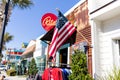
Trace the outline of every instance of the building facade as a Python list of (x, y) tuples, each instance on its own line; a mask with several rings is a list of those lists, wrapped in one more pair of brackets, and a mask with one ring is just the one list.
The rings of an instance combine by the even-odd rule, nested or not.
[(21, 56), (24, 51), (25, 50), (19, 49), (10, 49), (6, 50), (6, 53), (4, 57), (5, 57), (5, 61), (9, 62), (14, 64), (19, 62), (21, 60)]
[(92, 76), (92, 54), (91, 39), (91, 27), (89, 22), (88, 7), (88, 1), (86, 0), (82, 0), (79, 2), (74, 6), (67, 12), (66, 12), (65, 16), (66, 15), (69, 21), (73, 24), (75, 25), (73, 26), (77, 26), (77, 31), (75, 35), (77, 36), (74, 38), (75, 37), (71, 38), (76, 40), (74, 40), (74, 43), (72, 43), (73, 41), (70, 42), (71, 46), (70, 47), (70, 52), (72, 53), (73, 48), (75, 48), (75, 46), (79, 46), (79, 50), (80, 49), (84, 48), (85, 51), (85, 46), (87, 46), (87, 52), (85, 52), (87, 55), (87, 59), (88, 63), (87, 61), (88, 69), (89, 72)]
[(42, 75), (43, 72), (46, 67), (47, 64), (45, 63), (47, 63), (46, 60), (48, 49), (48, 45), (44, 42), (39, 39), (44, 35), (39, 36), (37, 39), (34, 40), (31, 40), (25, 50), (22, 55), (22, 57), (27, 58), (28, 61), (31, 61), (33, 57), (35, 60), (35, 62), (40, 75)]
[[(91, 27), (89, 23), (88, 7), (88, 1), (86, 0), (82, 0), (80, 1), (74, 6), (64, 14), (71, 23), (76, 27), (77, 27), (77, 31), (74, 33), (73, 34), (59, 49), (56, 54), (56, 66), (62, 66), (63, 63), (66, 66), (64, 67), (69, 67), (69, 65), (71, 62), (71, 55), (72, 55), (74, 50), (77, 48), (77, 49), (85, 51), (85, 52), (87, 56), (87, 60), (88, 70), (91, 75), (92, 75), (92, 56), (91, 41)], [(41, 39), (41, 40), (45, 40), (50, 42), (52, 38), (53, 32), (54, 29), (52, 29), (46, 33)], [(87, 51), (86, 49), (87, 46)]]
[(92, 34), (92, 46), (93, 44), (92, 53), (92, 60), (93, 66), (92, 66), (94, 78), (95, 77), (99, 75), (100, 76), (105, 76), (105, 74), (109, 73), (113, 68), (113, 66), (119, 67), (120, 65), (120, 4), (120, 0), (88, 0), (88, 4), (90, 19)]
[[(56, 66), (62, 66), (62, 64), (67, 64), (64, 66), (68, 67), (67, 66), (69, 67), (69, 65), (71, 62), (71, 55), (72, 55), (74, 50), (77, 48), (77, 49), (85, 51), (85, 52), (87, 56), (87, 60), (88, 70), (91, 75), (92, 75), (92, 54), (91, 39), (91, 26), (89, 22), (88, 7), (88, 0), (82, 0), (80, 1), (74, 6), (64, 14), (67, 18), (73, 25), (77, 27), (77, 31), (60, 47), (56, 54)], [(50, 42), (52, 38), (53, 32), (54, 29), (51, 29), (51, 30), (47, 32), (44, 36), (37, 38), (40, 39), (43, 41), (45, 41), (49, 43)], [(41, 48), (37, 49), (34, 49), (33, 54), (37, 52), (41, 53), (41, 52), (40, 50), (42, 50)], [(43, 52), (42, 53), (45, 53), (46, 57), (46, 61), (48, 61), (48, 52)], [(38, 46), (40, 47), (41, 45), (37, 43)], [(48, 51), (47, 47), (45, 51)], [(38, 55), (41, 56), (41, 54)], [(38, 56), (37, 54), (36, 58)]]

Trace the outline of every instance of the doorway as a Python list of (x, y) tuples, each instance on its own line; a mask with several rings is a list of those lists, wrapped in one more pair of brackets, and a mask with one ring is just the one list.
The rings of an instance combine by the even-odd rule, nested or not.
[(64, 64), (67, 64), (67, 59), (68, 61), (67, 57), (68, 59), (68, 48), (63, 48), (65, 49), (60, 49), (60, 54), (59, 58), (60, 56), (60, 61), (58, 62), (63, 63), (63, 64), (59, 66), (63, 67), (67, 67), (68, 66)]

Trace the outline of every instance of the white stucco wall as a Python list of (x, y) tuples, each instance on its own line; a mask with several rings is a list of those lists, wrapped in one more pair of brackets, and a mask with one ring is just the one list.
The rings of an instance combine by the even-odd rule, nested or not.
[(93, 30), (92, 35), (92, 39), (93, 39), (92, 41), (94, 46), (93, 47), (93, 58), (94, 56), (93, 64), (94, 68), (93, 71), (94, 69), (93, 73), (95, 73), (94, 75), (96, 74), (100, 76), (104, 76), (106, 74), (111, 70), (112, 70), (113, 65), (119, 65), (119, 59), (118, 59), (119, 57), (115, 56), (119, 54), (117, 53), (115, 53), (113, 43), (114, 40), (120, 39), (120, 15), (116, 15), (116, 16), (104, 21), (92, 20), (92, 22), (91, 22), (93, 27), (92, 30), (93, 28), (92, 32)]
[(103, 27), (104, 37), (105, 35), (107, 39), (108, 36), (108, 39), (112, 42), (108, 43), (111, 44), (111, 50), (110, 50), (112, 54), (112, 57), (110, 58), (113, 58), (113, 65), (118, 66), (116, 67), (120, 66), (119, 55), (120, 57), (118, 47), (116, 47), (116, 42), (114, 41), (119, 40), (120, 40), (120, 14), (118, 15), (114, 16), (116, 17), (110, 18), (110, 19), (103, 22)]
[[(120, 64), (119, 58), (119, 54), (118, 45), (116, 45), (116, 40), (120, 40), (120, 3), (119, 5), (120, 1), (120, 0), (115, 0), (117, 1), (113, 0), (88, 0), (88, 7), (90, 15), (91, 32), (92, 34), (92, 47), (93, 45), (92, 52), (92, 63), (93, 77), (97, 76), (96, 75), (96, 74), (100, 76), (105, 76), (105, 74), (109, 74), (107, 73), (111, 71), (109, 70), (112, 70), (114, 64), (115, 65), (118, 67)], [(112, 1), (114, 1), (108, 5), (105, 6), (104, 6), (105, 4), (109, 3), (110, 2)], [(97, 10), (97, 9), (101, 7), (102, 5), (103, 7), (101, 9)], [(95, 11), (96, 9), (97, 11)], [(93, 12), (94, 10), (95, 12)], [(94, 13), (90, 13), (92, 12)]]
[(33, 54), (34, 57), (34, 58), (39, 56), (46, 55), (47, 55), (48, 49), (47, 45), (48, 46), (45, 42), (44, 42), (39, 39), (44, 35), (41, 36), (36, 39), (36, 47), (34, 53), (33, 52), (34, 56)]

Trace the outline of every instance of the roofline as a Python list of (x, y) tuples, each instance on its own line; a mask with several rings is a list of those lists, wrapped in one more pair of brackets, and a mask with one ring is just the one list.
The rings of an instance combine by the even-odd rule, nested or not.
[(64, 14), (66, 16), (72, 12), (73, 11), (75, 11), (73, 10), (87, 0), (81, 0), (76, 4)]
[(111, 4), (117, 1), (118, 0), (113, 0), (109, 2), (108, 3), (98, 8), (91, 12), (89, 13), (92, 14), (98, 11)]

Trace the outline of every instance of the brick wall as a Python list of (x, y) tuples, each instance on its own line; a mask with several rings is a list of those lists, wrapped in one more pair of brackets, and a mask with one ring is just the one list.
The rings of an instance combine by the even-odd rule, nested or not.
[[(67, 16), (68, 20), (73, 24), (76, 26), (77, 26), (77, 31), (80, 31), (75, 33), (75, 35), (74, 33), (75, 37), (76, 38), (72, 37), (73, 39), (70, 40), (73, 41), (74, 38), (75, 40), (73, 44), (73, 42), (70, 42), (71, 44), (72, 45), (76, 43), (79, 43), (87, 40), (83, 39), (86, 38), (89, 42), (90, 44), (91, 42), (91, 27), (89, 23), (88, 8), (88, 1), (86, 0), (85, 2), (81, 4), (77, 7), (68, 15)], [(88, 70), (91, 75), (92, 75), (92, 50), (90, 46), (87, 53), (88, 55), (87, 54), (88, 58)], [(84, 38), (80, 35), (82, 34), (84, 37)]]

